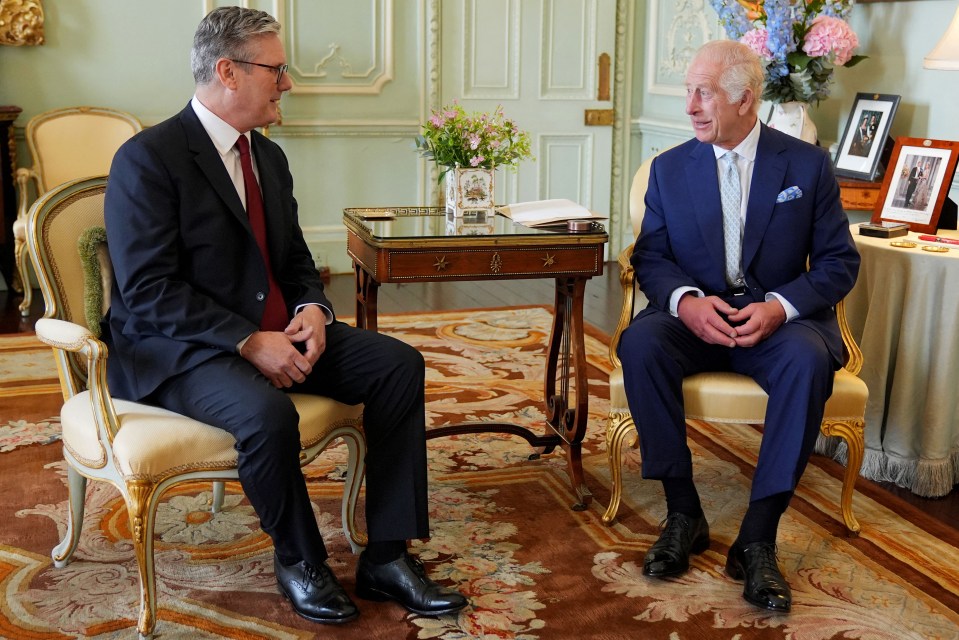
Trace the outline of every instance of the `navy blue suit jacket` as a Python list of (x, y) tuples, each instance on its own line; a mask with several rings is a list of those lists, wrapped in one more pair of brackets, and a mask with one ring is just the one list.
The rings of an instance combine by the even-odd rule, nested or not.
[[(136, 135), (119, 149), (112, 164), (105, 200), (106, 229), (115, 276), (110, 311), (103, 324), (105, 340), (111, 348), (108, 367), (110, 390), (118, 397), (139, 401), (168, 379), (222, 353), (235, 353), (238, 342), (258, 329), (268, 291), (267, 274), (243, 205), (218, 153), (189, 103), (181, 113)], [(292, 318), (296, 306), (310, 301), (332, 309), (299, 226), (291, 176), (285, 155), (277, 145), (254, 130), (251, 137), (264, 203), (271, 264)]]
[[(806, 324), (819, 333), (839, 365), (843, 360), (842, 343), (833, 307), (850, 291), (857, 277), (860, 259), (848, 227), (849, 222), (841, 205), (839, 189), (826, 151), (762, 125), (750, 188), (744, 231), (742, 265), (751, 300), (763, 301), (767, 292), (778, 292), (800, 312), (795, 322)], [(681, 286), (697, 287), (710, 296), (725, 291), (723, 225), (716, 161), (712, 146), (693, 139), (658, 156), (653, 162), (646, 197), (646, 210), (632, 258), (638, 282), (649, 303), (648, 309), (668, 310), (671, 293)], [(801, 197), (777, 203), (779, 194), (793, 185), (801, 190)]]

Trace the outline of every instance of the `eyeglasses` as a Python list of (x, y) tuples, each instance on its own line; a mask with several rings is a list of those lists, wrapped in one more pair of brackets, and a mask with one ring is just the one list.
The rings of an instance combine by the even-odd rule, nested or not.
[(284, 73), (287, 73), (289, 65), (285, 64), (274, 66), (248, 61), (230, 59), (232, 62), (256, 66), (268, 69), (274, 71), (276, 74), (276, 84), (280, 83)]

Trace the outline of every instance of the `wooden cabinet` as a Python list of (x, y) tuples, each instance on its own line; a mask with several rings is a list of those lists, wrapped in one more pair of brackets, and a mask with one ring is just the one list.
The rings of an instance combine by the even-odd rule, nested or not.
[(17, 215), (17, 198), (13, 175), (17, 167), (16, 156), (16, 145), (14, 135), (13, 123), (22, 110), (15, 106), (0, 106), (0, 270), (8, 289), (12, 286), (14, 278), (14, 240), (12, 227)]

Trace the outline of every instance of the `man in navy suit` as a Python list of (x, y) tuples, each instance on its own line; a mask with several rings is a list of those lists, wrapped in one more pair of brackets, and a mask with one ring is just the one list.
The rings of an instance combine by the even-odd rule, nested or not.
[(358, 610), (325, 562), (327, 555), (299, 464), (298, 415), (286, 392), (321, 394), (349, 404), (364, 403), (364, 429), (368, 445), (366, 511), (369, 544), (357, 563), (356, 591), (360, 598), (397, 601), (409, 611), (426, 615), (451, 614), (467, 605), (465, 597), (428, 579), (421, 563), (407, 553), (407, 539), (429, 536), (425, 443), (424, 360), (417, 351), (403, 342), (337, 322), (299, 226), (290, 170), (282, 149), (253, 129), (276, 121), (280, 97), (292, 86), (277, 22), (265, 12), (224, 6), (206, 15), (195, 33), (191, 61), (197, 89), (184, 111), (129, 140), (117, 153), (111, 169), (105, 203), (106, 224), (115, 280), (104, 335), (110, 347), (109, 382), (117, 397), (153, 403), (229, 431), (236, 438), (241, 486), (275, 545), (274, 566), (280, 589), (300, 616), (322, 623), (343, 623), (357, 617)]
[(791, 592), (777, 565), (775, 546), (778, 524), (812, 452), (836, 370), (843, 361), (843, 346), (833, 306), (852, 289), (860, 264), (828, 155), (824, 150), (763, 126), (757, 118), (764, 74), (758, 57), (746, 46), (729, 40), (705, 44), (695, 55), (686, 75), (686, 107), (696, 138), (659, 155), (652, 165), (642, 228), (631, 259), (639, 284), (650, 303), (624, 332), (619, 347), (629, 405), (639, 433), (644, 477), (662, 480), (668, 510), (660, 536), (645, 555), (643, 574), (659, 577), (674, 576), (688, 570), (690, 554), (704, 551), (710, 544), (708, 526), (693, 479), (682, 399), (682, 378), (701, 371), (728, 370), (752, 376), (769, 395), (764, 432), (748, 508), (727, 560), (727, 573), (745, 581), (744, 598), (759, 607), (782, 612), (791, 609)]

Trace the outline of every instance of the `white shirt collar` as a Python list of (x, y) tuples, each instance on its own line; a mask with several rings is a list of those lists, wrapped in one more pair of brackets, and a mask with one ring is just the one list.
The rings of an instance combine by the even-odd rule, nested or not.
[[(740, 156), (749, 162), (753, 162), (755, 160), (761, 128), (760, 122), (758, 116), (755, 125), (743, 140), (732, 150)], [(718, 159), (724, 155), (728, 150), (713, 144), (714, 155)]]
[(239, 136), (245, 135), (249, 141), (249, 133), (242, 134), (211, 111), (194, 95), (191, 101), (192, 108), (220, 154), (223, 158), (232, 150)]

